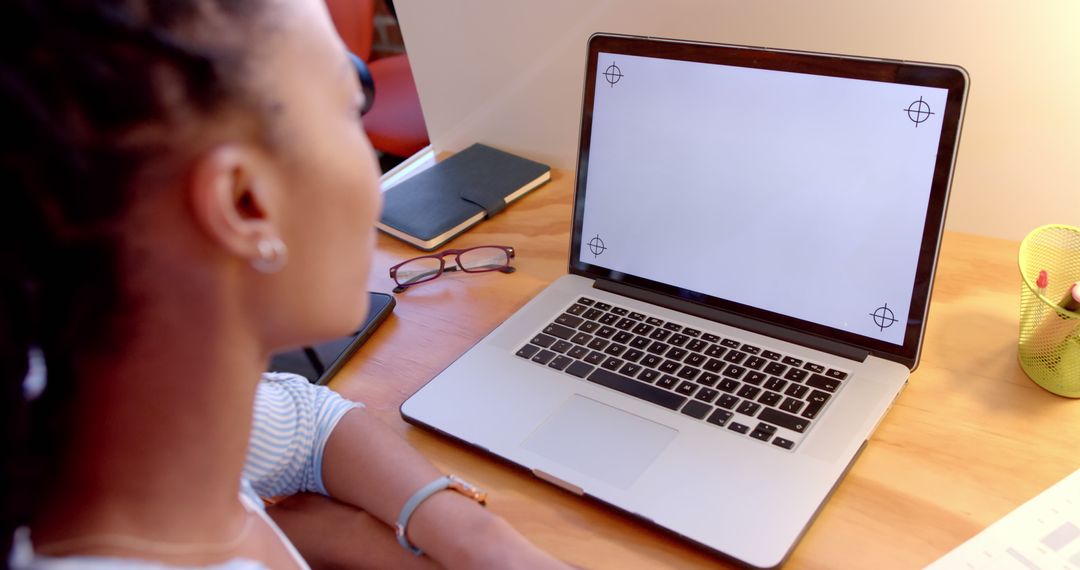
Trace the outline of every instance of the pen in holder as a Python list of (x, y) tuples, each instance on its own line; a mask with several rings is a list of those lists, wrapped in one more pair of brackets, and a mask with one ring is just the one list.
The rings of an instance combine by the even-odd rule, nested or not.
[(1067, 309), (1068, 292), (1080, 278), (1080, 228), (1063, 225), (1046, 225), (1032, 231), (1021, 243), (1019, 255), (1019, 267), (1023, 283), (1021, 291), (1019, 344), (1018, 357), (1021, 367), (1034, 382), (1053, 393), (1073, 398), (1080, 397), (1080, 311)]

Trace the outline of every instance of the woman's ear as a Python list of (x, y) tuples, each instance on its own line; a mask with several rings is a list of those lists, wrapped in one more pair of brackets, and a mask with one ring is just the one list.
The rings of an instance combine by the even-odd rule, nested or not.
[(248, 260), (256, 260), (264, 255), (259, 244), (268, 240), (281, 240), (275, 212), (279, 211), (277, 197), (272, 189), (270, 173), (264, 170), (269, 166), (252, 151), (239, 145), (231, 144), (217, 147), (198, 158), (192, 171), (187, 190), (190, 205), (197, 223), (212, 240), (232, 255)]

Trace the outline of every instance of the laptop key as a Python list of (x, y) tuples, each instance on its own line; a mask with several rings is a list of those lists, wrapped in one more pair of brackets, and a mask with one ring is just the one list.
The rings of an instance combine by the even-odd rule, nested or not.
[(744, 400), (739, 406), (736, 411), (741, 414), (753, 417), (761, 408), (760, 404), (746, 400)]
[(631, 347), (639, 349), (646, 349), (650, 345), (652, 341), (646, 337), (639, 337), (634, 338), (629, 344)]
[(566, 312), (571, 315), (580, 316), (587, 311), (587, 307), (582, 304), (576, 303), (569, 307)]
[(650, 333), (654, 328), (653, 326), (645, 323), (638, 323), (632, 330), (633, 333), (640, 335), (646, 335)]
[(665, 355), (667, 358), (681, 361), (689, 352), (685, 349), (676, 347), (672, 347)]
[(784, 401), (780, 406), (781, 410), (794, 414), (798, 413), (802, 408), (805, 403), (801, 400), (789, 397), (784, 400)]
[(697, 378), (696, 382), (705, 386), (712, 386), (718, 381), (720, 377), (713, 373), (708, 372), (704, 372)]
[(585, 320), (583, 318), (569, 314), (570, 313), (564, 313), (555, 319), (555, 322), (566, 327), (575, 328), (581, 324)]
[(601, 302), (596, 302), (594, 305), (595, 308), (599, 310), (606, 311), (612, 308), (609, 304)]
[(757, 418), (762, 421), (782, 427), (799, 433), (803, 433), (809, 425), (809, 421), (801, 417), (790, 414), (771, 408), (765, 408)]
[(577, 330), (590, 334), (594, 332), (599, 329), (600, 325), (599, 323), (592, 321), (586, 321), (579, 326)]
[(710, 372), (719, 372), (724, 368), (724, 363), (720, 360), (714, 358), (710, 358), (703, 366), (704, 369)]
[(632, 334), (626, 331), (619, 331), (613, 336), (611, 340), (615, 342), (623, 344), (627, 344), (636, 337)]
[(787, 366), (777, 362), (773, 362), (764, 367), (764, 372), (776, 376), (780, 376), (787, 370)]
[(530, 344), (528, 344), (520, 348), (515, 354), (520, 357), (525, 358), (530, 358), (534, 355), (540, 350), (540, 347)]
[(769, 406), (774, 406), (782, 400), (783, 396), (778, 393), (770, 391), (764, 391), (757, 401), (764, 405)]
[(732, 339), (727, 339), (725, 338), (719, 343), (727, 347), (735, 349), (739, 348), (740, 343)]
[(760, 429), (756, 429), (750, 433), (750, 437), (763, 441), (767, 442), (773, 435)]
[(774, 377), (769, 377), (764, 386), (766, 389), (771, 390), (778, 392), (784, 389), (788, 382)]
[(566, 341), (560, 340), (553, 344), (550, 348), (553, 351), (561, 354), (566, 352), (576, 345)]
[(622, 354), (622, 358), (628, 361), (637, 363), (645, 353), (639, 350), (635, 349), (630, 349)]
[(697, 419), (704, 419), (712, 409), (713, 407), (695, 400), (691, 400), (682, 408), (681, 412)]
[(745, 344), (739, 349), (750, 354), (755, 355), (759, 354), (761, 350), (760, 348), (755, 346)]
[(725, 361), (736, 364), (740, 364), (748, 355), (740, 351), (734, 350), (730, 350), (723, 358)]
[(694, 397), (699, 400), (711, 403), (720, 393), (716, 390), (702, 387), (697, 393)]
[(742, 381), (755, 385), (760, 385), (768, 376), (762, 372), (756, 371), (750, 371)]
[(776, 352), (768, 350), (764, 350), (761, 355), (765, 358), (776, 361), (782, 358), (782, 355)]
[(832, 378), (835, 378), (839, 380), (843, 380), (847, 378), (847, 373), (834, 369), (829, 369), (826, 373), (826, 375)]
[(584, 305), (589, 306), (593, 305), (595, 302), (594, 300), (586, 297), (582, 297), (578, 299), (577, 303)]
[(706, 421), (719, 426), (724, 426), (729, 419), (733, 416), (733, 413), (729, 411), (721, 409), (715, 409)]
[(798, 367), (802, 366), (803, 362), (802, 360), (790, 356), (786, 356), (782, 358), (782, 362), (788, 365)]
[(589, 364), (598, 365), (604, 361), (607, 357), (602, 353), (597, 351), (593, 351), (587, 356), (583, 359)]
[(809, 391), (808, 387), (798, 384), (790, 384), (784, 393), (795, 398), (801, 398)]
[(631, 319), (624, 317), (615, 324), (615, 327), (623, 331), (628, 331), (632, 329), (637, 323), (637, 322)]
[(663, 326), (664, 322), (664, 321), (655, 317), (648, 317), (646, 321), (649, 325), (656, 326)]
[(718, 389), (724, 392), (731, 393), (735, 391), (741, 384), (733, 379), (727, 378), (723, 378), (717, 386)]
[(810, 374), (805, 370), (795, 368), (791, 368), (784, 376), (785, 379), (791, 380), (796, 382), (800, 382)]
[(788, 450), (792, 449), (794, 445), (793, 441), (781, 437), (777, 437), (772, 440), (772, 444)]
[(686, 365), (688, 366), (684, 366), (678, 371), (677, 376), (683, 379), (688, 380), (694, 380), (701, 372), (700, 370), (694, 367)]
[(686, 348), (692, 351), (700, 353), (708, 347), (710, 344), (700, 339), (694, 339), (689, 342), (686, 346)]
[(601, 338), (595, 338), (586, 345), (589, 349), (597, 350), (602, 350), (611, 342)]
[(741, 377), (746, 371), (746, 369), (740, 366), (734, 364), (730, 364), (722, 373), (725, 377), (726, 376), (737, 379)]
[(673, 334), (668, 340), (669, 343), (677, 347), (681, 347), (687, 343), (691, 338), (682, 334)]
[(830, 396), (828, 393), (817, 390), (814, 390), (806, 399), (809, 403), (802, 413), (802, 417), (809, 419), (814, 419), (818, 414), (828, 400)]
[(542, 350), (533, 356), (531, 360), (538, 363), (545, 365), (555, 357), (557, 353), (547, 350)]
[(623, 365), (623, 361), (617, 358), (613, 357), (608, 357), (601, 365), (601, 367), (611, 371), (617, 370)]
[(660, 373), (654, 370), (646, 368), (639, 374), (637, 378), (642, 381), (650, 383), (654, 382), (660, 375)]
[(745, 361), (744, 365), (749, 368), (755, 370), (760, 370), (764, 366), (767, 361), (765, 359), (758, 356), (752, 356)]
[(553, 323), (547, 326), (543, 331), (543, 333), (565, 340), (569, 339), (576, 334), (574, 329), (561, 325)]
[(732, 409), (739, 401), (739, 399), (729, 394), (723, 394), (717, 401), (717, 405), (727, 409)]
[(549, 362), (548, 367), (554, 368), (558, 370), (562, 370), (575, 361), (571, 358), (564, 355), (559, 355)]
[(705, 333), (701, 335), (701, 339), (707, 342), (712, 343), (717, 343), (722, 339), (715, 334)]
[(679, 362), (671, 360), (666, 360), (657, 368), (662, 372), (674, 374), (681, 366)]
[(596, 370), (587, 377), (588, 380), (598, 384), (621, 392), (665, 407), (675, 411), (687, 401), (686, 397), (678, 394), (657, 388), (651, 385), (633, 380), (601, 368)]
[(599, 337), (606, 338), (610, 338), (618, 331), (612, 327), (608, 326), (602, 326), (595, 331), (595, 335)]
[(732, 422), (727, 428), (731, 430), (741, 434), (745, 434), (749, 429), (749, 427), (740, 423)]
[(705, 362), (706, 358), (705, 356), (697, 353), (692, 353), (683, 360), (684, 363), (694, 366), (700, 367)]
[(569, 339), (574, 343), (580, 345), (586, 345), (591, 341), (593, 337), (585, 333), (580, 333), (580, 332)]
[(579, 378), (583, 378), (593, 371), (595, 367), (580, 361), (575, 361), (568, 366), (564, 371)]
[(602, 324), (606, 325), (610, 325), (614, 323), (619, 320), (619, 316), (613, 313), (606, 313), (597, 320)]
[(662, 358), (656, 355), (648, 354), (641, 359), (641, 364), (649, 367), (654, 368), (662, 362)]
[(593, 308), (587, 310), (582, 316), (586, 319), (594, 321), (600, 317), (604, 314), (604, 312)]
[(576, 359), (582, 359), (586, 357), (589, 353), (589, 349), (581, 346), (576, 346), (568, 350), (567, 355)]
[(692, 337), (697, 337), (701, 335), (701, 331), (691, 328), (687, 327), (682, 330), (682, 334)]
[(609, 311), (613, 313), (620, 316), (624, 316), (628, 314), (630, 312), (626, 309), (621, 307), (612, 307)]
[(675, 387), (678, 383), (678, 379), (673, 376), (669, 375), (664, 375), (657, 381), (656, 385), (665, 388), (669, 389)]
[(667, 322), (662, 326), (666, 329), (674, 332), (678, 332), (682, 330), (682, 326), (674, 323)]
[(671, 334), (671, 330), (666, 330), (662, 328), (656, 328), (648, 337), (658, 341), (663, 341), (667, 339)]
[(627, 347), (616, 343), (612, 343), (607, 347), (605, 348), (603, 352), (610, 355), (615, 356), (621, 356)]
[(551, 346), (556, 340), (555, 338), (544, 334), (537, 334), (529, 343), (545, 348)]
[(750, 385), (745, 385), (738, 391), (737, 395), (744, 398), (754, 398), (761, 392), (760, 388)]
[(727, 349), (719, 345), (714, 344), (709, 346), (709, 348), (704, 352), (708, 356), (716, 358), (720, 358), (727, 350)]
[(655, 341), (647, 348), (648, 352), (659, 355), (665, 354), (670, 347), (670, 346), (659, 341)]
[(619, 373), (627, 376), (632, 377), (636, 376), (643, 368), (639, 365), (631, 363), (626, 363), (620, 368)]
[(808, 370), (815, 373), (822, 374), (825, 372), (825, 367), (822, 365), (809, 362), (806, 362), (803, 367)]
[(637, 312), (630, 312), (628, 316), (632, 319), (639, 321), (643, 321), (645, 319), (645, 315), (641, 313)]
[(830, 392), (834, 392), (839, 386), (841, 382), (839, 380), (818, 374), (812, 374), (805, 384), (810, 387), (817, 388)]

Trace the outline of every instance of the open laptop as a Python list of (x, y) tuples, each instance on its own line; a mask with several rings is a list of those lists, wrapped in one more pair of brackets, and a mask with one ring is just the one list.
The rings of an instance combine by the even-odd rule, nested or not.
[(918, 363), (969, 80), (962, 68), (949, 66), (601, 34), (589, 39), (568, 275), (557, 280), (403, 404), (402, 417), (500, 456), (573, 493), (587, 495), (750, 566), (775, 567), (783, 562), (865, 444)]

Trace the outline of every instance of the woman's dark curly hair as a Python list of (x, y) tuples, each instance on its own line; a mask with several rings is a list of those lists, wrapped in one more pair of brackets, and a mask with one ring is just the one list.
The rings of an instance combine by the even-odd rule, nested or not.
[[(232, 108), (255, 111), (252, 93), (243, 80), (249, 62), (254, 26), (269, 0), (16, 0), (6, 3), (0, 22), (0, 389), (1, 456), (0, 497), (0, 565), (6, 564), (13, 529), (28, 522), (43, 494), (48, 492), (55, 459), (63, 454), (76, 380), (76, 363), (81, 356), (118, 342), (113, 316), (124, 307), (118, 263), (118, 227), (136, 197), (136, 179), (151, 165), (184, 149), (173, 134)], [(47, 372), (45, 390), (31, 400), (24, 385), (31, 353), (42, 355)]]

